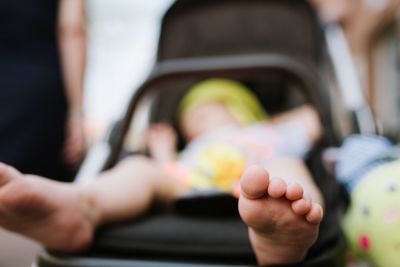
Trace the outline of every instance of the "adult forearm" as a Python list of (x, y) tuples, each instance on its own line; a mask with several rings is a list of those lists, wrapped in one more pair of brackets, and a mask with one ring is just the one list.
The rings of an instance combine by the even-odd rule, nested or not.
[(83, 90), (84, 74), (86, 59), (86, 52), (85, 37), (72, 36), (70, 37), (65, 36), (59, 39), (62, 40), (60, 45), (62, 70), (63, 74), (64, 84), (68, 101), (70, 107), (70, 111), (75, 112), (81, 112), (83, 104)]
[(86, 61), (86, 34), (84, 16), (83, 0), (65, 0), (60, 2), (60, 6), (58, 26), (58, 38), (62, 72), (70, 113), (75, 114), (81, 114), (83, 105), (83, 90)]

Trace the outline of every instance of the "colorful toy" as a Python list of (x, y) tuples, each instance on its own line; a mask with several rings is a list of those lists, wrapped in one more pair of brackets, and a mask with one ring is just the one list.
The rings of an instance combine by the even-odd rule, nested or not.
[(400, 266), (400, 160), (396, 160), (379, 166), (367, 173), (365, 177), (355, 185), (351, 194), (351, 204), (344, 218), (344, 230), (351, 246), (356, 255), (371, 262), (378, 267), (395, 267)]
[(221, 143), (210, 146), (202, 151), (193, 169), (189, 174), (189, 180), (191, 187), (199, 189), (215, 188), (224, 191), (230, 192), (236, 189), (239, 184), (239, 180), (246, 166), (246, 160), (241, 150), (233, 146)]

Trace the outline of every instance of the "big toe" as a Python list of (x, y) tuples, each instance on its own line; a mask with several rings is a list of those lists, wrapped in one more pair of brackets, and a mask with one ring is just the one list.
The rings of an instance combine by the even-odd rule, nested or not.
[(2, 186), (7, 183), (14, 178), (19, 176), (20, 174), (17, 170), (10, 166), (3, 163), (0, 163), (0, 186)]
[(256, 199), (265, 196), (267, 193), (269, 182), (269, 176), (267, 171), (263, 167), (256, 165), (254, 165), (247, 168), (243, 174), (240, 181), (241, 191), (242, 196), (249, 199)]

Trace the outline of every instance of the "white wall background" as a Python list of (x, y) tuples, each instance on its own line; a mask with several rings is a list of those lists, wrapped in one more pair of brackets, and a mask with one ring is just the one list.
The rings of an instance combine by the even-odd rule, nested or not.
[(121, 116), (129, 98), (133, 91), (147, 75), (152, 66), (157, 44), (160, 21), (165, 9), (171, 4), (172, 0), (153, 0), (149, 1), (137, 0), (118, 0), (114, 1), (104, 0), (88, 0), (88, 19), (89, 47), (87, 72), (85, 90), (85, 98), (86, 112), (89, 124), (94, 127), (94, 131), (100, 131), (110, 122)]

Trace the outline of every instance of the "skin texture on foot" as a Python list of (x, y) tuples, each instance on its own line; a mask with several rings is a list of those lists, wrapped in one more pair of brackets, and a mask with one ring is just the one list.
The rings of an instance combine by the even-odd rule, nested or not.
[(291, 264), (299, 262), (303, 260), (307, 252), (317, 239), (319, 228), (323, 215), (322, 207), (318, 204), (311, 201), (311, 198), (304, 194), (302, 186), (295, 183), (286, 184), (282, 179), (276, 178), (270, 179), (268, 173), (264, 168), (257, 166), (251, 166), (246, 170), (241, 179), (241, 195), (239, 199), (239, 212), (243, 220), (249, 227), (249, 237), (259, 265), (286, 264)]
[(0, 163), (0, 226), (8, 230), (13, 231), (33, 239), (41, 243), (50, 249), (65, 252), (75, 252), (83, 250), (91, 243), (95, 222), (95, 217), (91, 215), (91, 210), (90, 203), (83, 198), (79, 189), (70, 185), (47, 180), (43, 178), (31, 175), (23, 175), (13, 168)]

